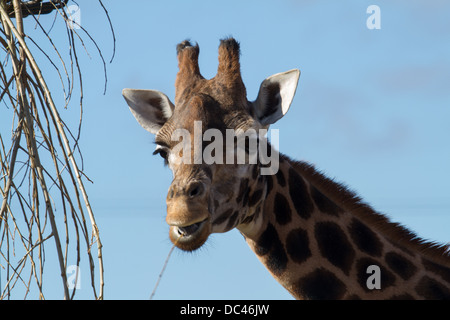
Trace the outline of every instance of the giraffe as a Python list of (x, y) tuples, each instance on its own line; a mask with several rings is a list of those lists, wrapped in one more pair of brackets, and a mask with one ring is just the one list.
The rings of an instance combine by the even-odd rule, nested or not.
[[(154, 154), (159, 154), (174, 174), (166, 199), (167, 209), (166, 221), (170, 227), (169, 238), (179, 248), (186, 251), (196, 250), (204, 244), (211, 233), (223, 233), (237, 227), (251, 249), (276, 280), (296, 299), (450, 299), (450, 256), (448, 246), (425, 241), (401, 225), (392, 222), (385, 216), (377, 212), (344, 186), (325, 176), (312, 165), (306, 162), (293, 160), (280, 152), (278, 170), (272, 174), (261, 174), (261, 169), (267, 166), (259, 161), (255, 163), (215, 163), (175, 161), (177, 152), (180, 156), (186, 149), (176, 151), (173, 135), (177, 129), (184, 129), (190, 137), (188, 148), (193, 148), (195, 123), (200, 123), (202, 132), (212, 127), (224, 133), (227, 129), (255, 130), (266, 129), (286, 114), (296, 91), (300, 72), (296, 69), (270, 76), (262, 82), (256, 100), (249, 102), (241, 76), (239, 43), (231, 37), (220, 40), (217, 75), (207, 80), (201, 75), (198, 63), (199, 46), (187, 40), (177, 45), (178, 72), (176, 76), (174, 104), (165, 94), (155, 90), (123, 89), (123, 95), (132, 113), (140, 125), (155, 136), (156, 148)], [(201, 141), (201, 148), (207, 147), (206, 141)]]

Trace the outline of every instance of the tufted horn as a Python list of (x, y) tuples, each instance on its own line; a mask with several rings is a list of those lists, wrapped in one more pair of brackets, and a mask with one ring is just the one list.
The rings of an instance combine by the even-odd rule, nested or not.
[(245, 87), (242, 81), (240, 69), (240, 64), (239, 60), (240, 56), (240, 45), (235, 39), (230, 37), (231, 38), (221, 39), (219, 47), (219, 62), (217, 74), (215, 78), (219, 82), (229, 89), (232, 90), (237, 90), (243, 92), (245, 95)]
[(179, 70), (176, 77), (175, 85), (176, 89), (176, 93), (175, 102), (177, 102), (180, 96), (187, 87), (192, 86), (195, 81), (199, 79), (203, 79), (202, 74), (201, 76), (198, 63), (199, 49), (198, 43), (194, 47), (187, 39), (177, 45), (177, 54)]

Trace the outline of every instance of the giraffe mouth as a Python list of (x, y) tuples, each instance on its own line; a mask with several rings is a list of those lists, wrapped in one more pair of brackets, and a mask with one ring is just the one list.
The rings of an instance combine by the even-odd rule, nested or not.
[(193, 251), (201, 247), (206, 241), (210, 233), (210, 224), (208, 223), (209, 219), (205, 219), (205, 220), (198, 222), (185, 226), (171, 226), (170, 231), (170, 238), (173, 243), (179, 248), (186, 251)]
[(182, 227), (176, 227), (176, 231), (180, 236), (181, 237), (188, 237), (196, 233), (204, 223), (206, 221), (202, 221), (202, 222), (195, 223), (191, 225)]

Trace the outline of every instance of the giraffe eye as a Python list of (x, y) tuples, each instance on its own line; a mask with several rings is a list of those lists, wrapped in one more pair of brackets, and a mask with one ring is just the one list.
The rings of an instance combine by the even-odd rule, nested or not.
[(155, 155), (159, 154), (164, 160), (165, 165), (169, 164), (168, 163), (168, 151), (166, 149), (162, 148), (161, 149), (160, 147), (156, 149), (153, 153), (153, 155)]

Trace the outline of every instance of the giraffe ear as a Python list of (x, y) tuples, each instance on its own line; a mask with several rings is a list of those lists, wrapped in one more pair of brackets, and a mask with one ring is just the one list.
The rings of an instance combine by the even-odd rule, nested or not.
[(281, 73), (275, 74), (265, 79), (261, 84), (257, 99), (253, 103), (254, 112), (260, 123), (267, 126), (274, 123), (286, 114), (290, 106), (295, 94), (300, 74), (300, 70), (296, 69), (294, 69)]
[(123, 89), (122, 93), (132, 113), (140, 125), (149, 132), (156, 134), (164, 124), (171, 116), (174, 109), (174, 105), (166, 95), (161, 92), (154, 90), (130, 89)]

